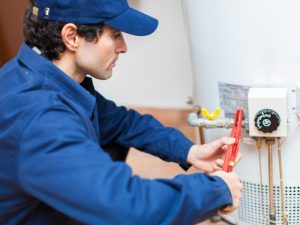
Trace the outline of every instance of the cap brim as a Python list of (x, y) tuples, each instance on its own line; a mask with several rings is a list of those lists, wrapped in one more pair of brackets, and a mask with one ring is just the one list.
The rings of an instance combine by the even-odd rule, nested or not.
[(114, 18), (110, 20), (106, 21), (104, 21), (104, 25), (105, 24), (121, 31), (130, 34), (139, 36), (143, 36), (148, 35), (154, 32), (156, 29), (158, 25), (158, 20), (132, 8), (128, 8), (125, 12)]

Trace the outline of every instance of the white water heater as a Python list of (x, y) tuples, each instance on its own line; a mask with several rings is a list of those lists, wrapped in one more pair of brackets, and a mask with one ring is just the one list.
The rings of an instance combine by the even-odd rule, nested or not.
[[(283, 224), (282, 212), (286, 211), (289, 225), (300, 225), (300, 178), (299, 174), (300, 166), (300, 129), (298, 116), (299, 112), (300, 58), (300, 0), (254, 0), (250, 1), (232, 0), (184, 0), (183, 4), (188, 27), (194, 79), (194, 104), (202, 106), (211, 111), (218, 107), (223, 108), (223, 117), (233, 117), (234, 111), (241, 106), (245, 109), (246, 120), (254, 120), (248, 115), (256, 114), (258, 123), (265, 115), (265, 110), (270, 110), (268, 106), (270, 102), (267, 98), (260, 102), (256, 99), (258, 95), (266, 96), (268, 94), (254, 92), (248, 96), (250, 88), (277, 88), (285, 91), (272, 93), (270, 98), (278, 98), (279, 107), (271, 110), (283, 115), (280, 120), (281, 126), (278, 131), (278, 136), (283, 144), (282, 149), (282, 165), (280, 165), (277, 151), (272, 151), (273, 162), (273, 184), (274, 202), (276, 214), (276, 221), (270, 221), (269, 214), (268, 152), (266, 148), (258, 151), (253, 138), (261, 135), (249, 135), (249, 130), (244, 132), (243, 140), (240, 144), (240, 150), (243, 156), (235, 171), (239, 174), (244, 186), (243, 195), (240, 207), (235, 214), (226, 217), (232, 223), (243, 225)], [(229, 129), (223, 128), (221, 129), (204, 129), (205, 140), (210, 141), (221, 136), (231, 134)], [(285, 198), (284, 210), (282, 208), (281, 189), (279, 171), (281, 166), (284, 183), (283, 193)], [(248, 99), (255, 102), (256, 112), (248, 111)], [(258, 134), (262, 132), (255, 131)]]

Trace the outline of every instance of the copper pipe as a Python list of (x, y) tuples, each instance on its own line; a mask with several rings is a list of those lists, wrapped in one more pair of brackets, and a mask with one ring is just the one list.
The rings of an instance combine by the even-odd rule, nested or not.
[(198, 127), (199, 133), (199, 137), (200, 143), (201, 145), (205, 144), (204, 131), (203, 127)]
[(267, 138), (266, 143), (268, 147), (268, 164), (269, 182), (269, 224), (272, 225), (276, 225), (276, 217), (275, 213), (276, 213), (274, 201), (273, 184), (273, 161), (272, 150), (272, 146), (275, 142), (275, 140), (273, 139), (268, 139)]

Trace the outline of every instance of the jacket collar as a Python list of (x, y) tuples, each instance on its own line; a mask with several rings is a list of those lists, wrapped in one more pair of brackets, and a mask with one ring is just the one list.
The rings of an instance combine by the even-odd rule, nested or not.
[(91, 93), (95, 92), (91, 78), (86, 77), (83, 83), (89, 83), (89, 85), (84, 85), (84, 87), (79, 84), (62, 71), (50, 61), (30, 48), (27, 44), (22, 44), (22, 45), (16, 58), (21, 61), (26, 67), (35, 72), (39, 75), (49, 79), (55, 83), (60, 87), (62, 92), (75, 101), (85, 109), (86, 109), (89, 114), (90, 118), (91, 118), (94, 111), (96, 102), (94, 97)]

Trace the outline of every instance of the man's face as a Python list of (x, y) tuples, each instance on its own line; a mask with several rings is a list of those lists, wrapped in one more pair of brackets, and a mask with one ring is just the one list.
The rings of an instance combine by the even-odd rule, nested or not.
[(124, 53), (127, 51), (127, 47), (125, 41), (121, 32), (112, 28), (108, 26), (104, 26), (103, 31), (101, 35), (97, 41), (89, 42), (82, 38), (80, 47), (76, 53), (75, 62), (78, 72), (83, 75), (87, 75), (88, 74), (97, 79), (105, 80), (111, 77), (112, 73), (112, 69), (116, 66), (116, 62), (120, 53)]

